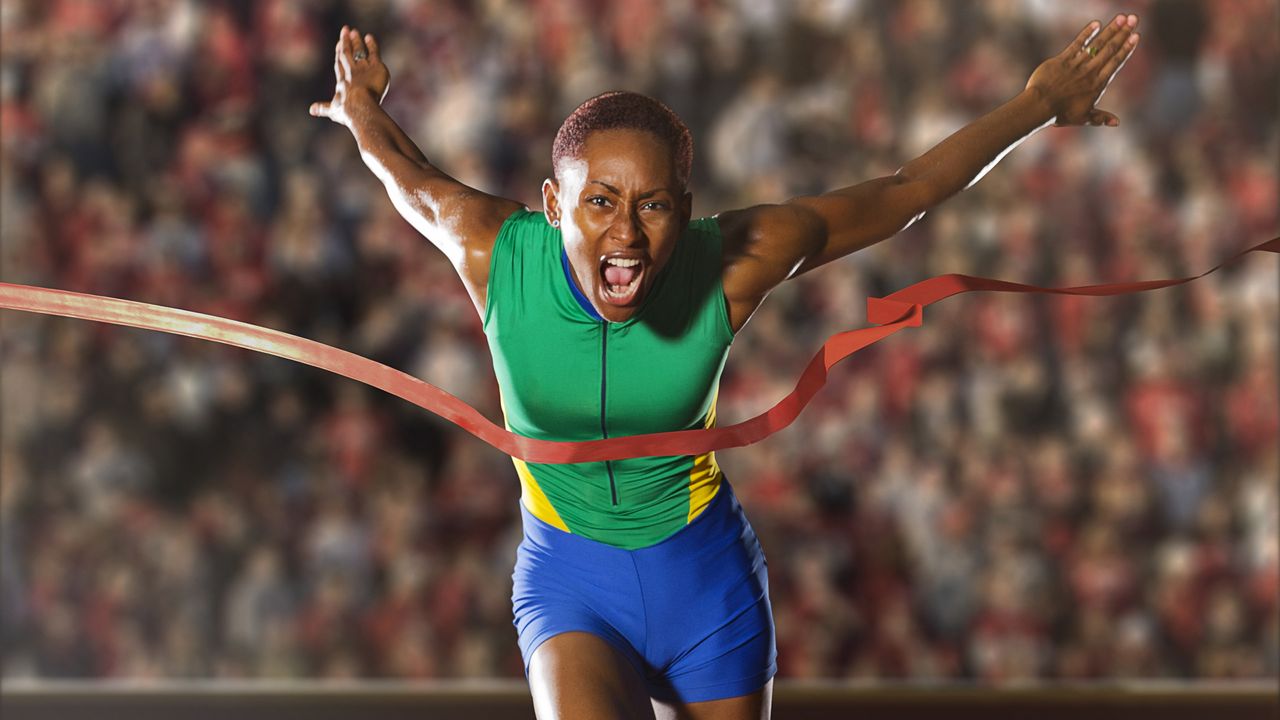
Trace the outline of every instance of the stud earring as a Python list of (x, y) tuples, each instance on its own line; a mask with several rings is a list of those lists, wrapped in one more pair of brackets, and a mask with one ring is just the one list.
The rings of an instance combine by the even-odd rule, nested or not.
[(559, 221), (558, 219), (551, 221), (551, 225), (554, 227), (558, 227), (559, 225)]

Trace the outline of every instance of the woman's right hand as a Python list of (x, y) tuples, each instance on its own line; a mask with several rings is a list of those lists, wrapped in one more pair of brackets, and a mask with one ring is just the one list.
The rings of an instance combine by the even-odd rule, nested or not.
[(356, 103), (372, 98), (379, 105), (389, 86), (389, 71), (381, 60), (378, 43), (371, 33), (361, 36), (358, 30), (344, 25), (335, 48), (334, 70), (337, 82), (333, 99), (327, 103), (317, 102), (310, 105), (310, 115), (320, 117), (325, 117), (350, 128), (351, 111)]

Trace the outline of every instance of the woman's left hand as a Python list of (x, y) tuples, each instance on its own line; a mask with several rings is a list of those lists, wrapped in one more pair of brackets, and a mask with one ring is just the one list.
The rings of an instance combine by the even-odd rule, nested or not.
[(1101, 125), (1115, 126), (1120, 123), (1114, 114), (1094, 107), (1136, 47), (1139, 36), (1135, 31), (1138, 21), (1137, 15), (1118, 15), (1099, 33), (1096, 21), (1087, 25), (1064, 51), (1042, 63), (1033, 73), (1026, 87), (1039, 93), (1054, 113), (1056, 126)]

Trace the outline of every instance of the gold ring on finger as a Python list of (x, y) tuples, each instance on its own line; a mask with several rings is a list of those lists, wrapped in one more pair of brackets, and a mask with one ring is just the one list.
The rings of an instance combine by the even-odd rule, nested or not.
[(1091, 46), (1087, 48), (1088, 52), (1091, 57), (1095, 57), (1099, 49), (1095, 46)]
[(363, 60), (367, 57), (367, 53), (362, 50), (358, 50), (354, 52), (353, 56), (355, 60)]

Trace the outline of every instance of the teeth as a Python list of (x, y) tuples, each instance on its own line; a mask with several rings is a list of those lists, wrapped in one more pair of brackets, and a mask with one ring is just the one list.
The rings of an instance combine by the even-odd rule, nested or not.
[(640, 264), (640, 260), (632, 258), (633, 259), (623, 258), (609, 258), (605, 261), (609, 264), (620, 267), (632, 267)]
[(640, 279), (639, 274), (638, 276), (625, 286), (618, 285), (606, 284), (604, 291), (606, 295), (616, 298), (623, 298), (629, 296), (636, 288)]

